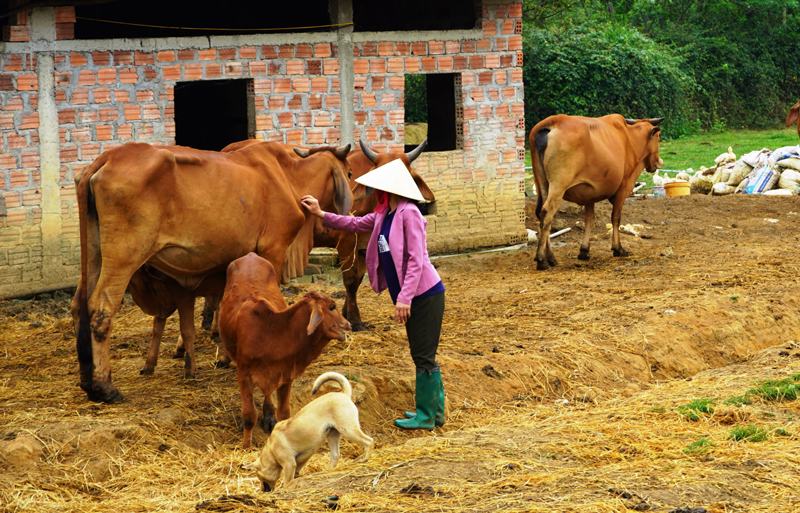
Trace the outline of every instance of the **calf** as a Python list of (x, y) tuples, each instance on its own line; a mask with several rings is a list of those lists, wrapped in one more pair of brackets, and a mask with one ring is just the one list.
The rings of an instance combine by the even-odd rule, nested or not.
[[(220, 305), (219, 332), (225, 351), (236, 363), (242, 406), (244, 449), (250, 448), (252, 434), (257, 418), (253, 392), (254, 386), (259, 387), (264, 395), (262, 426), (268, 434), (277, 422), (290, 417), (290, 402), (291, 384), (321, 352), (331, 339), (345, 340), (345, 332), (351, 331), (350, 323), (337, 311), (335, 302), (327, 296), (311, 291), (288, 309), (279, 289), (279, 278), (272, 264), (253, 252), (232, 262), (228, 267), (226, 288)], [(270, 396), (277, 389), (277, 413)]]
[[(219, 272), (205, 277), (195, 289), (190, 291), (181, 286), (177, 281), (147, 264), (136, 270), (127, 287), (134, 301), (145, 313), (154, 317), (152, 339), (145, 365), (139, 374), (146, 375), (153, 374), (158, 358), (161, 340), (167, 318), (178, 309), (180, 324), (180, 336), (174, 358), (185, 358), (184, 378), (194, 378), (196, 374), (196, 362), (194, 354), (195, 329), (194, 322), (194, 308), (196, 296), (204, 296), (208, 305), (218, 305), (225, 286), (225, 273)], [(213, 321), (211, 327), (212, 333), (218, 328)]]

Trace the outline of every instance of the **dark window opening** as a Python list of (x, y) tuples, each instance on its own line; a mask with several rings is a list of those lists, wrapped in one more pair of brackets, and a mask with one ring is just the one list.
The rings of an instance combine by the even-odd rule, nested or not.
[(185, 82), (176, 83), (174, 92), (176, 144), (204, 150), (218, 151), (231, 143), (254, 137), (254, 104), (252, 90), (252, 80), (230, 80)]
[(405, 114), (404, 139), (405, 151), (411, 151), (427, 137), (428, 143), (425, 151), (449, 151), (463, 148), (463, 113), (461, 97), (461, 74), (424, 74), (422, 75), (406, 75), (404, 104)]
[(454, 30), (475, 28), (478, 19), (477, 12), (480, 2), (466, 0), (405, 0), (401, 2), (377, 2), (373, 0), (353, 0), (353, 18), (355, 31), (402, 31), (425, 30)]
[[(197, 2), (193, 0), (138, 0), (134, 2), (118, 1), (93, 5), (76, 5), (75, 39), (141, 38), (158, 37), (178, 37), (267, 33), (302, 32), (296, 27), (308, 27), (331, 24), (328, 4), (328, 0), (305, 0), (301, 2), (269, 2), (248, 0), (226, 4)], [(193, 30), (193, 29), (222, 28), (235, 30)], [(335, 30), (335, 28), (316, 28), (304, 30)], [(260, 31), (252, 29), (278, 29)]]

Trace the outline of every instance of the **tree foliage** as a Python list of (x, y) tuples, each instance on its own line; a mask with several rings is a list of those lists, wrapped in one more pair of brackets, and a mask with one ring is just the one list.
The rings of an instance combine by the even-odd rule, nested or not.
[(608, 112), (635, 113), (661, 106), (667, 118), (664, 129), (674, 136), (697, 129), (726, 126), (759, 128), (778, 125), (785, 117), (787, 108), (800, 97), (800, 3), (796, 0), (596, 0), (524, 0), (525, 46), (526, 112), (528, 127), (547, 115), (558, 113), (595, 115)]

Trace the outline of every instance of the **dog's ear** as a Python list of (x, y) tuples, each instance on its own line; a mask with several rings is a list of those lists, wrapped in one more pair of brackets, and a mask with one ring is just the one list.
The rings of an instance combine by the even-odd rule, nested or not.
[(245, 463), (241, 464), (241, 468), (245, 470), (250, 471), (256, 472), (263, 469), (260, 458), (259, 458), (254, 461), (254, 462), (249, 464)]

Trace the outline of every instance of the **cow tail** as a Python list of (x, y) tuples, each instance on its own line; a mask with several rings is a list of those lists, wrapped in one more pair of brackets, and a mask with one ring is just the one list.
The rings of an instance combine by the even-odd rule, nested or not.
[(90, 220), (96, 224), (98, 220), (95, 199), (90, 186), (90, 178), (106, 163), (107, 157), (101, 156), (86, 168), (76, 181), (76, 193), (78, 201), (79, 219), (79, 229), (81, 252), (80, 288), (78, 292), (79, 312), (79, 319), (76, 344), (82, 385), (91, 385), (94, 367), (88, 305), (88, 263), (89, 259), (88, 234)]
[(544, 199), (543, 193), (544, 191), (542, 182), (546, 177), (544, 165), (544, 154), (547, 147), (550, 128), (546, 127), (536, 132), (533, 138), (533, 148), (536, 154), (532, 160), (535, 182), (537, 186), (537, 196), (536, 215), (539, 219), (542, 210)]

